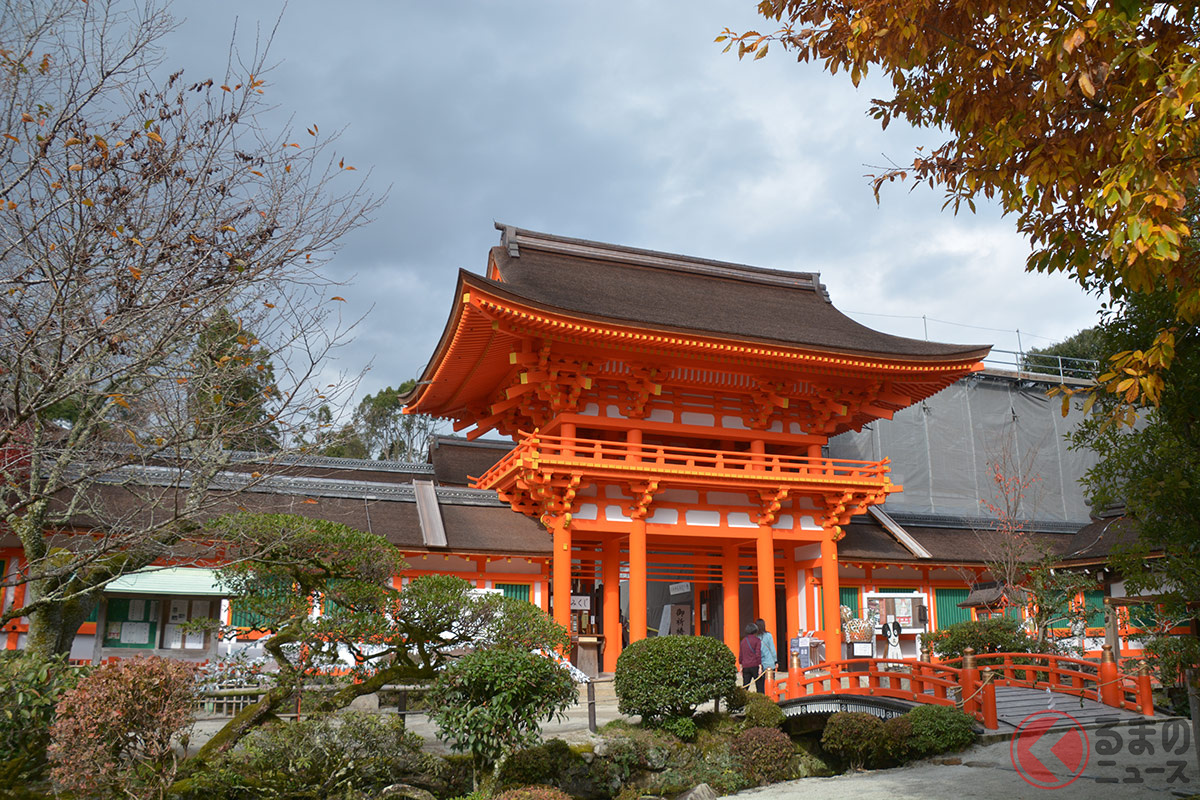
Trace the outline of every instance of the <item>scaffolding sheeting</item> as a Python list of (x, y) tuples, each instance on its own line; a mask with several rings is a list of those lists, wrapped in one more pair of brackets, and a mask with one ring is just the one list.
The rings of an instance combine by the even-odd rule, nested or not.
[[(987, 518), (995, 516), (990, 506), (1007, 507), (1015, 501), (1015, 518), (1023, 520), (1086, 524), (1090, 514), (1078, 479), (1098, 460), (1094, 452), (1072, 449), (1065, 437), (1083, 418), (1074, 405), (1066, 418), (1061, 415), (1061, 399), (1047, 396), (1048, 384), (984, 374), (961, 380), (928, 400), (898, 412), (892, 420), (877, 420), (859, 432), (848, 432), (830, 440), (829, 451), (832, 458), (871, 460), (891, 458), (892, 481), (905, 487), (903, 492), (891, 495), (883, 507), (890, 514), (922, 514)], [(1005, 476), (1025, 475), (1023, 497), (1009, 497), (993, 479), (995, 465)]]

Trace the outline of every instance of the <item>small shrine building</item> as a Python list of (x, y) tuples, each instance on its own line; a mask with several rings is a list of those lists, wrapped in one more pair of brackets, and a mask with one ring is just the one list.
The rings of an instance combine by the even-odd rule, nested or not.
[[(814, 576), (819, 586), (816, 614), (828, 658), (841, 653), (838, 545), (850, 520), (902, 489), (889, 479), (888, 462), (829, 458), (827, 440), (920, 402), (980, 368), (988, 346), (944, 344), (892, 336), (860, 325), (835, 309), (817, 274), (774, 270), (567, 238), (499, 225), (503, 239), (489, 254), (485, 276), (460, 271), (449, 322), (406, 410), (452, 419), (470, 440), (491, 432), (513, 439), (516, 447), (474, 481), (476, 488), (494, 490), (515, 512), (541, 521), (552, 537), (550, 603), (554, 619), (603, 643), (602, 670), (614, 671), (622, 640), (621, 583), (627, 580), (628, 640), (648, 635), (647, 594), (650, 582), (693, 585), (697, 631), (720, 637), (736, 653), (743, 621), (762, 618), (777, 640), (798, 631), (807, 593), (802, 575)], [(754, 588), (746, 599), (738, 588), (747, 582)], [(582, 625), (571, 607), (583, 606)], [(599, 630), (584, 631), (592, 617)]]

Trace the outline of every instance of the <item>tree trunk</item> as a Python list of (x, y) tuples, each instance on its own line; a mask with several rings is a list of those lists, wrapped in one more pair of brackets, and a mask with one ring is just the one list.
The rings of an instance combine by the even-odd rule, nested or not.
[(254, 704), (246, 707), (234, 717), (200, 748), (190, 761), (201, 764), (210, 758), (233, 747), (242, 738), (254, 729), (274, 716), (276, 711), (293, 692), (293, 686), (277, 686), (270, 689)]
[[(29, 615), (29, 629), (25, 646), (26, 651), (45, 658), (54, 655), (69, 655), (75, 637), (79, 628), (97, 605), (98, 597), (78, 597), (70, 600), (53, 603), (43, 606)], [(31, 582), (27, 587), (32, 590), (35, 584)], [(97, 636), (102, 635), (102, 631), (97, 631)]]
[(351, 704), (356, 698), (376, 692), (388, 684), (403, 680), (432, 679), (432, 672), (424, 673), (417, 668), (406, 665), (393, 665), (377, 672), (366, 680), (349, 684), (317, 702), (313, 709), (313, 713), (328, 713), (340, 710)]

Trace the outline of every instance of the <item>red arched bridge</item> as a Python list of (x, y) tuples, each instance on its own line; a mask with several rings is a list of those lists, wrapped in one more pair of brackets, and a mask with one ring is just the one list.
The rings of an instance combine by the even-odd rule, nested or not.
[(997, 730), (1003, 722), (1014, 727), (1031, 712), (1053, 706), (1057, 697), (1065, 702), (1062, 709), (1086, 720), (1154, 714), (1150, 676), (1144, 668), (1136, 676), (1120, 672), (1107, 647), (1100, 662), (1055, 655), (1023, 653), (991, 653), (938, 662), (868, 658), (824, 662), (767, 683), (768, 695), (777, 699), (787, 715), (820, 714), (843, 710), (866, 711), (885, 718), (896, 715), (918, 703), (957, 707), (976, 718), (986, 729)]

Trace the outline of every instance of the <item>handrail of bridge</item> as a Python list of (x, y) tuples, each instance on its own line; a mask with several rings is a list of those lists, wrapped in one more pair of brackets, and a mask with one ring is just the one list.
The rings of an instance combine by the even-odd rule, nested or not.
[(996, 686), (1024, 686), (1075, 695), (1149, 716), (1154, 715), (1149, 672), (1143, 668), (1136, 677), (1120, 673), (1107, 645), (1101, 662), (1051, 654), (1015, 653), (992, 653), (976, 655), (968, 648), (966, 657), (937, 662), (869, 658), (828, 661), (795, 672), (780, 680), (768, 682), (769, 695), (792, 701), (822, 695), (844, 694), (885, 697), (921, 703), (959, 707), (991, 729), (998, 728)]
[[(923, 661), (860, 658), (825, 662), (801, 670), (796, 674), (775, 682), (774, 694), (792, 700), (828, 694), (870, 695), (952, 707), (964, 705), (964, 710), (973, 709), (977, 704), (963, 693), (963, 670)], [(983, 709), (973, 715), (982, 720)]]
[(715, 451), (706, 449), (572, 438), (522, 432), (519, 444), (477, 480), (476, 485), (487, 486), (500, 475), (512, 469), (518, 461), (533, 457), (536, 450), (536, 458), (577, 459), (592, 466), (627, 467), (633, 465), (709, 470), (748, 474), (768, 473), (773, 476), (882, 482), (888, 473), (889, 458), (876, 462), (732, 451)]
[[(1120, 672), (1114, 661), (1096, 661), (1054, 654), (1022, 653), (1005, 652), (973, 654), (974, 665), (979, 669), (988, 668), (992, 670), (996, 684), (1004, 686), (1021, 686), (1069, 694), (1151, 716), (1153, 709), (1149, 674), (1131, 675)], [(937, 662), (948, 667), (961, 667), (964, 658), (956, 658)]]

